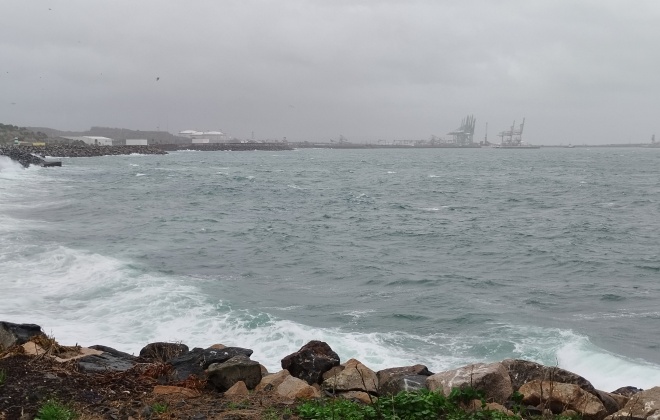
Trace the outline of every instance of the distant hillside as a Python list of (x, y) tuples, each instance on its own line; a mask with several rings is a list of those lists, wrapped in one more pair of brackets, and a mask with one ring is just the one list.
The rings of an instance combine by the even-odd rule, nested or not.
[(15, 126), (10, 124), (4, 124), (0, 123), (0, 143), (12, 143), (16, 139), (22, 141), (35, 142), (44, 141), (48, 137), (47, 134), (39, 130), (33, 130), (28, 128)]
[(50, 137), (63, 137), (86, 136), (99, 136), (111, 138), (115, 140), (138, 139), (148, 139), (150, 144), (156, 143), (159, 144), (167, 144), (190, 143), (190, 139), (182, 137), (176, 136), (168, 132), (160, 131), (149, 131), (133, 130), (122, 128), (98, 127), (92, 127), (86, 131), (64, 131), (43, 127), (30, 127), (29, 129), (33, 131), (38, 131), (46, 134)]

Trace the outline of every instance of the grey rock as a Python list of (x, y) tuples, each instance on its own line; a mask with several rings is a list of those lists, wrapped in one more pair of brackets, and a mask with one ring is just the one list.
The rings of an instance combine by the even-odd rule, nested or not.
[(638, 392), (633, 395), (623, 409), (607, 417), (606, 420), (655, 420), (660, 419), (660, 387), (655, 387), (644, 391)]
[(174, 379), (178, 381), (182, 381), (193, 375), (201, 378), (205, 375), (204, 370), (214, 363), (222, 363), (238, 355), (243, 355), (247, 357), (251, 356), (254, 350), (237, 347), (227, 347), (223, 349), (210, 348), (206, 349), (196, 348), (188, 352), (168, 361), (174, 367)]
[(154, 342), (155, 343), (150, 343), (141, 349), (140, 354), (140, 358), (153, 362), (166, 362), (190, 351), (187, 345), (180, 343)]
[(596, 390), (597, 396), (603, 404), (605, 408), (608, 415), (614, 413), (618, 411), (623, 407), (619, 406), (618, 402), (613, 398), (606, 392), (598, 390)]
[(100, 355), (91, 355), (83, 357), (77, 360), (78, 367), (81, 371), (90, 373), (114, 371), (125, 371), (131, 368), (135, 365), (137, 360), (134, 356), (128, 355), (128, 358), (116, 355), (108, 352), (105, 352)]
[(137, 357), (133, 355), (123, 352), (122, 352), (110, 347), (102, 345), (95, 345), (88, 347), (90, 348), (108, 353), (109, 353), (114, 356), (122, 358), (128, 360), (137, 360)]
[(627, 397), (631, 397), (636, 394), (643, 391), (643, 389), (637, 388), (633, 386), (625, 386), (627, 387), (621, 387), (616, 390), (610, 393), (615, 394), (622, 395)]
[[(425, 381), (427, 376), (431, 376), (432, 374), (425, 365), (415, 365), (413, 366), (389, 368), (377, 372), (379, 395), (395, 395), (402, 391), (409, 391), (426, 388)], [(417, 383), (421, 381), (421, 384)]]
[(208, 380), (220, 391), (224, 392), (230, 388), (239, 381), (243, 381), (248, 389), (254, 389), (260, 382), (262, 377), (260, 364), (243, 355), (238, 355), (223, 363), (217, 363), (211, 364), (208, 368)]
[(0, 350), (8, 348), (15, 345), (21, 345), (29, 341), (32, 337), (44, 334), (40, 326), (35, 324), (17, 324), (8, 322), (0, 321)]

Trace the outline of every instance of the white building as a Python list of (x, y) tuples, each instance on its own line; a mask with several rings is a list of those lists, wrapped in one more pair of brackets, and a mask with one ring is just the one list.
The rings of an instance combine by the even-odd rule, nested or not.
[(110, 138), (99, 136), (76, 136), (74, 137), (63, 137), (63, 138), (74, 141), (82, 141), (87, 144), (91, 145), (106, 146), (112, 146), (114, 141)]
[(229, 140), (225, 133), (218, 131), (205, 131), (187, 130), (179, 132), (179, 136), (186, 137), (192, 140), (199, 139), (208, 139), (208, 143), (225, 143), (229, 141)]
[(126, 143), (124, 143), (128, 146), (136, 146), (141, 145), (145, 146), (148, 145), (148, 140), (146, 139), (126, 139)]

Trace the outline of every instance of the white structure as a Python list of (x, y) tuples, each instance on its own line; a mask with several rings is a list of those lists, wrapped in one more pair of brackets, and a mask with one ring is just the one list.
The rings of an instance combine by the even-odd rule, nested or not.
[(192, 144), (206, 144), (210, 142), (210, 139), (194, 138), (191, 140)]
[(74, 137), (63, 137), (63, 138), (74, 141), (82, 141), (87, 144), (91, 145), (106, 146), (112, 146), (114, 141), (110, 138), (99, 136), (76, 136)]
[(126, 145), (129, 146), (136, 146), (141, 145), (139, 146), (144, 146), (148, 145), (148, 140), (146, 139), (126, 139)]
[(203, 131), (189, 130), (185, 130), (178, 133), (181, 137), (186, 137), (192, 140), (200, 139), (205, 139), (210, 143), (223, 143), (228, 142), (228, 138), (224, 132), (218, 131)]

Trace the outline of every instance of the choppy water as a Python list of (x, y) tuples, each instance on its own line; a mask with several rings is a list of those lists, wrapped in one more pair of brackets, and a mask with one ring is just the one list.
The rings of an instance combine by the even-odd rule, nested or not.
[(63, 168), (21, 168), (0, 157), (0, 320), (38, 323), (64, 343), (103, 344), (134, 353), (149, 341), (178, 340), (197, 347), (218, 342), (255, 349), (254, 359), (275, 370), (281, 358), (312, 339), (326, 340), (344, 361), (353, 356), (375, 369), (422, 362), (435, 372), (476, 361), (492, 361), (510, 357), (526, 358), (579, 372), (605, 391), (629, 384), (644, 388), (660, 384), (660, 257), (660, 149), (586, 149), (494, 150), (300, 150), (289, 152), (179, 152), (164, 156), (133, 156), (65, 159)]

